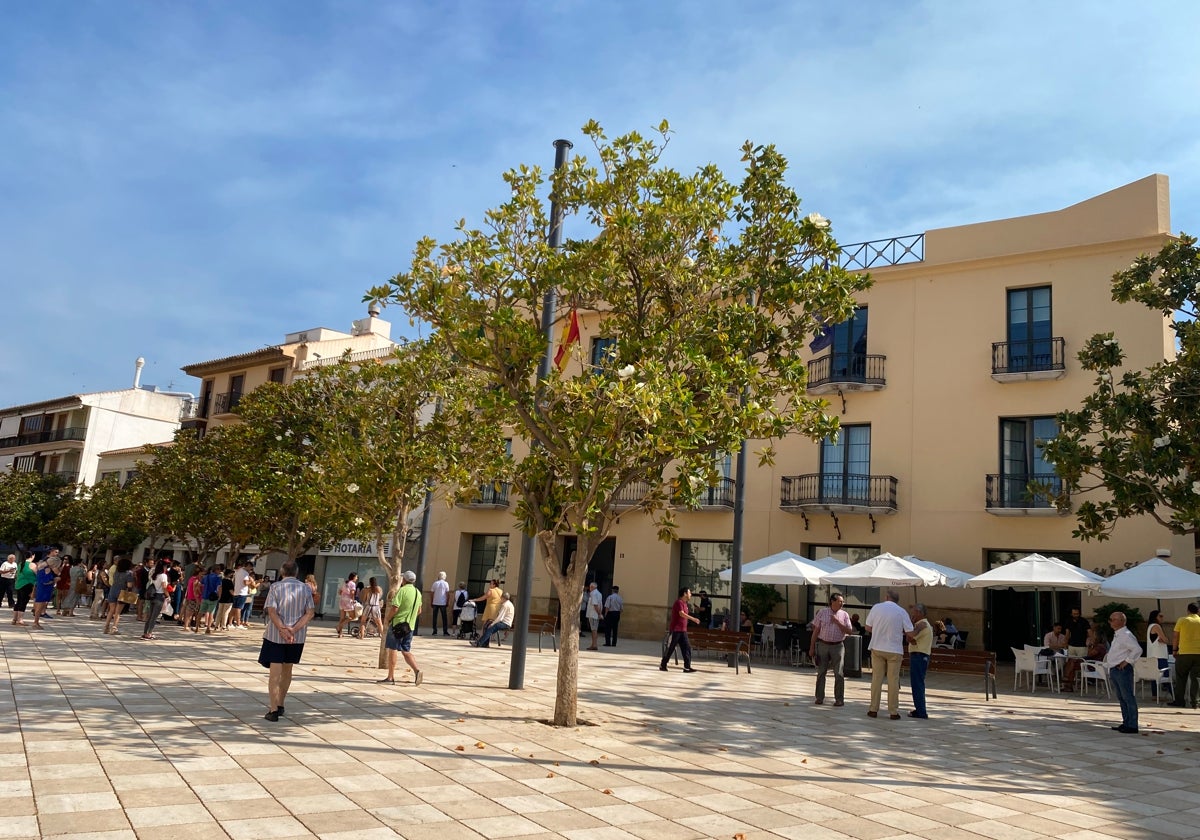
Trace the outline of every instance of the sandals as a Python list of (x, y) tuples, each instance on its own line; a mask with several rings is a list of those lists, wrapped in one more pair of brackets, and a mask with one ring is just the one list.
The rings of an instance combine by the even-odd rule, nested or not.
[(395, 678), (388, 678), (386, 677), (375, 682), (378, 684), (395, 684)]

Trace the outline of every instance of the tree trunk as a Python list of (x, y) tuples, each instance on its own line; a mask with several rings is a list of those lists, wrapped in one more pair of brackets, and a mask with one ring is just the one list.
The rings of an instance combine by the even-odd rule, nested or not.
[(554, 726), (573, 727), (577, 726), (578, 662), (580, 646), (580, 605), (588, 568), (596, 543), (582, 536), (578, 538), (575, 553), (565, 575), (561, 573), (561, 564), (556, 535), (552, 534), (543, 537), (544, 561), (560, 603), (560, 644), (557, 674), (555, 707), (553, 721)]

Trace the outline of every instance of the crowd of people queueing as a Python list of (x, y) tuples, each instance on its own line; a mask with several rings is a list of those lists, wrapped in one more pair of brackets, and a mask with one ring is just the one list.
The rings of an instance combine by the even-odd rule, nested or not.
[[(51, 550), (39, 559), (34, 553), (21, 560), (11, 553), (0, 566), (0, 600), (6, 596), (13, 611), (12, 625), (44, 629), (47, 618), (76, 615), (76, 609), (87, 606), (91, 620), (104, 620), (104, 634), (119, 635), (122, 617), (131, 613), (142, 626), (141, 640), (152, 640), (159, 620), (170, 619), (191, 632), (208, 634), (249, 627), (255, 599), (264, 581), (254, 574), (250, 561), (237, 561), (231, 569), (221, 564), (205, 567), (195, 562), (181, 563), (166, 555), (136, 564), (128, 557), (117, 558), (107, 565), (102, 559), (88, 562)], [(28, 626), (24, 618), (32, 602), (32, 621)]]

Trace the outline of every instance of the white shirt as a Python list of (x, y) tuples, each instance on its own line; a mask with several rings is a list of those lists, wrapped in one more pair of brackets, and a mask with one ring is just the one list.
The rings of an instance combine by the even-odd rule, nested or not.
[(499, 613), (495, 621), (498, 624), (504, 624), (510, 627), (513, 625), (515, 614), (515, 608), (510, 599), (503, 602), (500, 608)]
[(157, 594), (165, 596), (169, 581), (168, 575), (164, 572), (154, 577), (153, 582)]
[(903, 654), (904, 632), (912, 632), (914, 628), (907, 612), (897, 602), (885, 601), (875, 605), (869, 612), (865, 623), (871, 635), (869, 649), (874, 652)]
[(436, 606), (445, 606), (447, 603), (447, 598), (450, 588), (448, 582), (439, 578), (433, 583), (431, 588), (432, 596), (432, 604)]
[(243, 567), (235, 570), (234, 575), (234, 590), (236, 594), (243, 595), (246, 582), (249, 574), (246, 569)]
[(588, 595), (588, 607), (587, 614), (589, 618), (594, 618), (598, 619), (602, 617), (602, 612), (603, 598), (598, 588), (591, 590)]
[(1142, 656), (1142, 649), (1133, 633), (1126, 627), (1122, 627), (1115, 632), (1113, 641), (1104, 660), (1104, 664), (1111, 669), (1123, 663), (1132, 664)]
[(15, 579), (18, 567), (15, 561), (8, 561), (7, 559), (0, 564), (0, 577), (8, 579)]

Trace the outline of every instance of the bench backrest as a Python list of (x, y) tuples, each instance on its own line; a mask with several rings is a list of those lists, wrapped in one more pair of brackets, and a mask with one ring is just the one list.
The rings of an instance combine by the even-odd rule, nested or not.
[(529, 613), (529, 627), (540, 632), (546, 632), (553, 633), (557, 630), (558, 614), (547, 614)]

